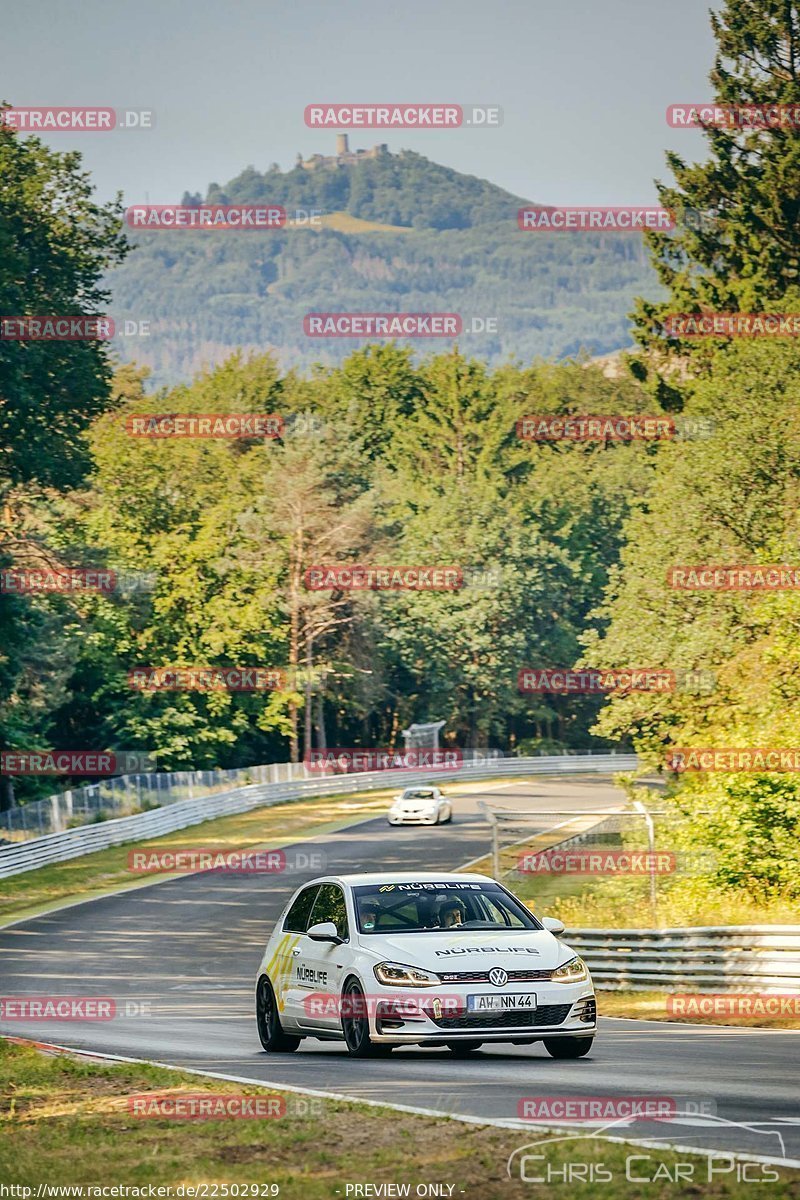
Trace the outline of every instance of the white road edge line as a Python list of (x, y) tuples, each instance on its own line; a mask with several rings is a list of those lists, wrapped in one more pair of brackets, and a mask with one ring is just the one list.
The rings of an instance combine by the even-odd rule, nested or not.
[[(38, 1047), (48, 1046), (56, 1050), (85, 1057), (151, 1066), (201, 1077), (217, 1079), (286, 1092), (381, 1108), (434, 1118), (451, 1120), (478, 1126), (488, 1126), (547, 1134), (559, 1128), (572, 1133), (573, 1126), (538, 1125), (513, 1119), (476, 1117), (384, 1101), (364, 1099), (344, 1094), (216, 1072), (199, 1070), (159, 1061), (78, 1049), (57, 1044), (37, 1042), (19, 1037), (16, 1042), (27, 1042)], [(800, 1169), (800, 1159), (787, 1159), (725, 1151), (718, 1151), (662, 1141), (646, 1141), (602, 1135), (604, 1141), (653, 1149), (668, 1149), (708, 1158), (725, 1157), (735, 1161), (754, 1162)]]

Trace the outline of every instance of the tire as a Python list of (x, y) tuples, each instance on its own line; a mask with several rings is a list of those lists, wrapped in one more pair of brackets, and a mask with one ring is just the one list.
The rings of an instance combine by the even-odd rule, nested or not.
[(256, 1018), (259, 1037), (264, 1050), (271, 1053), (296, 1051), (302, 1039), (298, 1036), (286, 1034), (281, 1025), (273, 988), (267, 976), (262, 976), (259, 980), (256, 993)]
[(550, 1056), (557, 1059), (575, 1059), (585, 1056), (591, 1050), (594, 1037), (556, 1037), (543, 1039), (545, 1048)]
[(465, 1041), (461, 1042), (447, 1042), (447, 1048), (457, 1057), (466, 1057), (481, 1047), (483, 1043), (478, 1041)]
[(365, 1011), (353, 1013), (346, 1010), (353, 1008), (358, 1009), (360, 1001), (364, 1002), (364, 993), (356, 979), (350, 978), (345, 983), (342, 994), (342, 1013), (341, 1022), (343, 1034), (348, 1053), (352, 1056), (358, 1058), (387, 1056), (392, 1050), (392, 1045), (372, 1042), (369, 1031), (369, 1021)]
[(448, 815), (445, 822), (443, 823), (451, 823), (453, 815), (451, 807), (448, 811)]

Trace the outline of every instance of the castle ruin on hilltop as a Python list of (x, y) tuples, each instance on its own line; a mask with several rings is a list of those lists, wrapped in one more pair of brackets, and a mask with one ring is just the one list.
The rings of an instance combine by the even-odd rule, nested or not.
[(297, 154), (296, 165), (306, 170), (329, 169), (336, 169), (340, 167), (353, 165), (366, 160), (377, 158), (389, 153), (387, 144), (376, 144), (370, 150), (359, 149), (354, 151), (350, 151), (348, 134), (341, 133), (336, 135), (336, 153), (332, 156), (327, 156), (316, 153), (309, 158), (304, 160), (301, 152)]

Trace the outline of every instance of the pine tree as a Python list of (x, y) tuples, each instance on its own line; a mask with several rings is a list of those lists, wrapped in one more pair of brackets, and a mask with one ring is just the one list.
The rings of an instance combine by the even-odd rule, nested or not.
[[(661, 203), (677, 215), (675, 232), (647, 231), (646, 236), (658, 275), (670, 293), (663, 304), (639, 300), (635, 315), (637, 340), (648, 350), (647, 361), (657, 369), (690, 354), (699, 369), (712, 353), (708, 338), (665, 339), (661, 331), (664, 317), (669, 313), (789, 311), (800, 294), (800, 126), (752, 127), (742, 122), (730, 128), (704, 127), (711, 158), (703, 164), (687, 164), (679, 154), (670, 151), (666, 159), (676, 181), (674, 187), (656, 183)], [(795, 105), (800, 119), (800, 5), (793, 0), (727, 0), (719, 14), (710, 14), (718, 49), (711, 77), (714, 103), (725, 107)], [(656, 377), (656, 386), (666, 407), (680, 407), (680, 400), (663, 378)], [(637, 373), (643, 376), (648, 368), (639, 362)]]

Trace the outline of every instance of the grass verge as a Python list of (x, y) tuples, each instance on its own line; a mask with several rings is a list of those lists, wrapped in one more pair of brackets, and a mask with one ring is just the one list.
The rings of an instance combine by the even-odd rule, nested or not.
[(598, 1011), (601, 1016), (723, 1026), (728, 1027), (789, 1030), (800, 1029), (800, 1018), (788, 1016), (771, 1016), (758, 1013), (752, 1016), (733, 1016), (720, 1014), (684, 1015), (667, 1011), (667, 998), (676, 994), (658, 990), (624, 991), (604, 991), (597, 989)]
[[(740, 1200), (755, 1194), (752, 1182), (737, 1183), (734, 1168), (721, 1174), (722, 1160), (716, 1160), (717, 1175), (708, 1183), (709, 1160), (694, 1155), (615, 1144), (591, 1137), (540, 1147), (529, 1145), (552, 1134), (472, 1125), (343, 1102), (284, 1094), (287, 1115), (274, 1119), (182, 1119), (133, 1115), (130, 1102), (135, 1095), (150, 1106), (157, 1096), (187, 1102), (188, 1096), (275, 1097), (281, 1093), (137, 1064), (107, 1064), (46, 1053), (0, 1040), (0, 1178), (7, 1184), (26, 1187), (84, 1185), (164, 1186), (211, 1185), (206, 1196), (280, 1196), (281, 1200), (333, 1200), (358, 1195), (380, 1196), (381, 1191), (348, 1191), (348, 1185), (407, 1184), (413, 1197), (418, 1187), (439, 1184), (442, 1190), (417, 1194), (463, 1197), (467, 1200), (517, 1200), (553, 1194), (553, 1182), (545, 1185), (506, 1178), (506, 1164), (511, 1153), (523, 1146), (546, 1157), (528, 1168), (540, 1176), (572, 1163), (595, 1175), (590, 1194), (613, 1200), (674, 1200), (687, 1193)], [(761, 1168), (779, 1176), (768, 1185), (770, 1200), (788, 1200), (800, 1196), (800, 1173), (787, 1168)], [(650, 1159), (636, 1162), (637, 1175), (647, 1174), (653, 1182), (633, 1184), (626, 1179), (626, 1157), (648, 1153)], [(234, 1192), (231, 1185), (260, 1185), (258, 1191)], [(676, 1163), (684, 1164), (683, 1183), (674, 1181)], [(561, 1188), (564, 1197), (581, 1190), (580, 1185)], [(601, 1182), (595, 1177), (601, 1163), (605, 1174)], [(302, 1100), (306, 1115), (294, 1115)], [(687, 1187), (687, 1163), (693, 1173)]]

